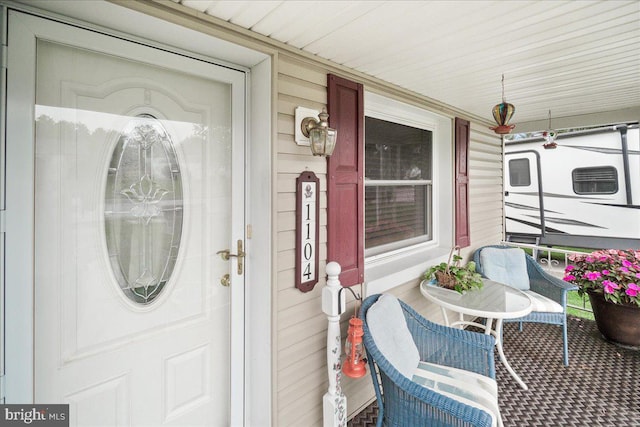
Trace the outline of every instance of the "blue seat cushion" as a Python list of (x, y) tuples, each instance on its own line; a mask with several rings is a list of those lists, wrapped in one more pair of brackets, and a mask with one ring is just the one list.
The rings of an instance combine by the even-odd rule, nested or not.
[(420, 360), (419, 353), (412, 336), (407, 326), (403, 311), (397, 299), (389, 294), (383, 294), (378, 299), (367, 311), (366, 318), (370, 333), (378, 349), (394, 368), (407, 378), (411, 378)]
[(522, 290), (529, 290), (530, 286), (529, 277), (527, 271), (525, 253), (521, 248), (512, 248), (504, 249), (487, 247), (481, 250), (480, 255), (480, 260), (484, 276), (494, 281)]

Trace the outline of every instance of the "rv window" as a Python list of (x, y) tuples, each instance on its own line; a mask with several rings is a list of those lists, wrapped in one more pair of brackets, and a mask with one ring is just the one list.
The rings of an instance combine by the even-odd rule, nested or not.
[(576, 194), (615, 194), (618, 190), (618, 180), (616, 167), (607, 166), (605, 167), (598, 167), (580, 168), (574, 169), (572, 173), (573, 183), (573, 189)]
[(509, 175), (510, 185), (513, 187), (523, 186), (527, 186), (531, 185), (530, 166), (529, 159), (522, 158), (520, 159), (514, 159), (509, 161)]
[(365, 249), (383, 246), (390, 250), (389, 243), (394, 247), (402, 247), (431, 239), (432, 173), (432, 132), (427, 130), (366, 116), (365, 121)]

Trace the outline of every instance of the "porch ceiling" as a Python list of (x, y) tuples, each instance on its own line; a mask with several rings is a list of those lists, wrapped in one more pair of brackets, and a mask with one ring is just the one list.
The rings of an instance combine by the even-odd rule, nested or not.
[(501, 101), (501, 74), (505, 75), (505, 98), (517, 107), (512, 123), (546, 120), (550, 109), (553, 118), (599, 113), (640, 107), (640, 1), (632, 1), (241, 1), (173, 0), (186, 6), (342, 65), (490, 120), (492, 107)]

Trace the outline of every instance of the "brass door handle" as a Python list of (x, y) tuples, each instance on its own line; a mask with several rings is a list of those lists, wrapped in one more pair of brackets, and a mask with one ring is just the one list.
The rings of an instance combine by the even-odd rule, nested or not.
[(243, 250), (243, 242), (240, 238), (237, 242), (237, 254), (232, 254), (229, 249), (218, 251), (217, 254), (221, 255), (221, 258), (226, 261), (229, 261), (231, 257), (237, 258), (238, 267), (237, 270), (238, 274), (241, 275), (243, 274), (245, 253)]

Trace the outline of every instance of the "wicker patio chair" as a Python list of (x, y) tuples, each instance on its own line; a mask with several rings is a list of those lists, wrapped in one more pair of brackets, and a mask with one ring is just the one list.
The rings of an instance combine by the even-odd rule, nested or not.
[(567, 304), (567, 292), (571, 290), (578, 290), (576, 286), (555, 277), (544, 271), (538, 263), (520, 248), (501, 245), (490, 245), (479, 248), (474, 254), (474, 260), (476, 264), (476, 270), (486, 278), (521, 289), (532, 299), (533, 309), (531, 313), (523, 317), (514, 319), (504, 319), (504, 322), (519, 322), (521, 332), (523, 322), (547, 323), (561, 326), (563, 337), (563, 360), (565, 365), (569, 364), (566, 312)]
[[(377, 426), (417, 427), (422, 426), (502, 426), (497, 403), (497, 387), (495, 380), (494, 346), (495, 340), (492, 336), (448, 327), (428, 321), (405, 303), (388, 294), (376, 294), (364, 299), (360, 313), (364, 326), (364, 343), (378, 405)], [(426, 384), (424, 379), (407, 373), (414, 364), (423, 365), (424, 362), (444, 371), (453, 371), (462, 376), (462, 385), (458, 391), (466, 393), (472, 388), (468, 385), (479, 379), (496, 387), (492, 393), (483, 393), (484, 398), (494, 400), (491, 404), (494, 411), (486, 411), (464, 403), (442, 390), (450, 391), (451, 385), (437, 381), (433, 384)], [(397, 315), (372, 318), (376, 305), (386, 301), (397, 305)], [(398, 361), (398, 358), (405, 358), (415, 347), (418, 360)], [(379, 333), (381, 320), (385, 323), (384, 327), (393, 332), (391, 337)], [(393, 323), (400, 317), (399, 323)]]

